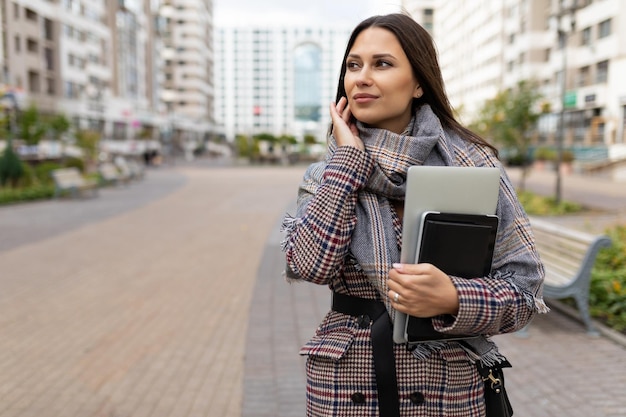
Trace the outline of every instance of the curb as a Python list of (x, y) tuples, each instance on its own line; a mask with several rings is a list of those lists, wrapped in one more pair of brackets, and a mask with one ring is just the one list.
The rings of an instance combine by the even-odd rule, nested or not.
[[(626, 335), (611, 328), (596, 320), (592, 319), (593, 326), (601, 335), (626, 348)], [(580, 317), (579, 313), (576, 309), (556, 300), (548, 299), (547, 301), (550, 306), (559, 312), (565, 315), (579, 323), (584, 324)]]

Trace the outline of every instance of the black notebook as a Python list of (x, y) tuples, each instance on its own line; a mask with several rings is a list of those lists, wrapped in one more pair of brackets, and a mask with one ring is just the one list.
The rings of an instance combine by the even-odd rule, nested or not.
[[(498, 217), (494, 215), (477, 215), (431, 212), (427, 212), (422, 215), (421, 227), (416, 258), (418, 263), (431, 263), (449, 275), (470, 279), (484, 277), (490, 273), (498, 226)], [(431, 318), (420, 318), (409, 316), (406, 325), (407, 342), (415, 342), (446, 339), (458, 339), (472, 337), (472, 335), (449, 335), (435, 331), (432, 325)]]

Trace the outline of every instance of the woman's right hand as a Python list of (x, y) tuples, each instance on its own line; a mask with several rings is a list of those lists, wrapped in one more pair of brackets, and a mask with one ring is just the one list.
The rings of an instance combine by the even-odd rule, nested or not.
[(361, 150), (365, 149), (364, 145), (358, 134), (358, 130), (354, 122), (351, 121), (351, 111), (346, 97), (342, 97), (336, 105), (333, 101), (330, 105), (330, 114), (333, 125), (333, 135), (338, 146), (352, 146)]

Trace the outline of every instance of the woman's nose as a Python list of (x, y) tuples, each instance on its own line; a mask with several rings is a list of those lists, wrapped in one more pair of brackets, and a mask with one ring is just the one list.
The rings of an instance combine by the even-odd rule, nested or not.
[(371, 73), (369, 67), (365, 66), (363, 67), (362, 67), (358, 74), (356, 81), (358, 85), (370, 85), (371, 83)]

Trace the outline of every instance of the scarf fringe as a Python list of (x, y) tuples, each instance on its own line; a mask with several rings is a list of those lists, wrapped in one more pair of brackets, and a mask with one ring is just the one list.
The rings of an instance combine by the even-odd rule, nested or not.
[(480, 356), (480, 361), (483, 366), (487, 367), (491, 367), (506, 360), (505, 356), (500, 353), (497, 349), (493, 349)]
[(439, 351), (447, 346), (447, 342), (435, 341), (429, 342), (422, 342), (410, 345), (411, 353), (419, 360), (425, 360), (429, 358), (432, 353)]

